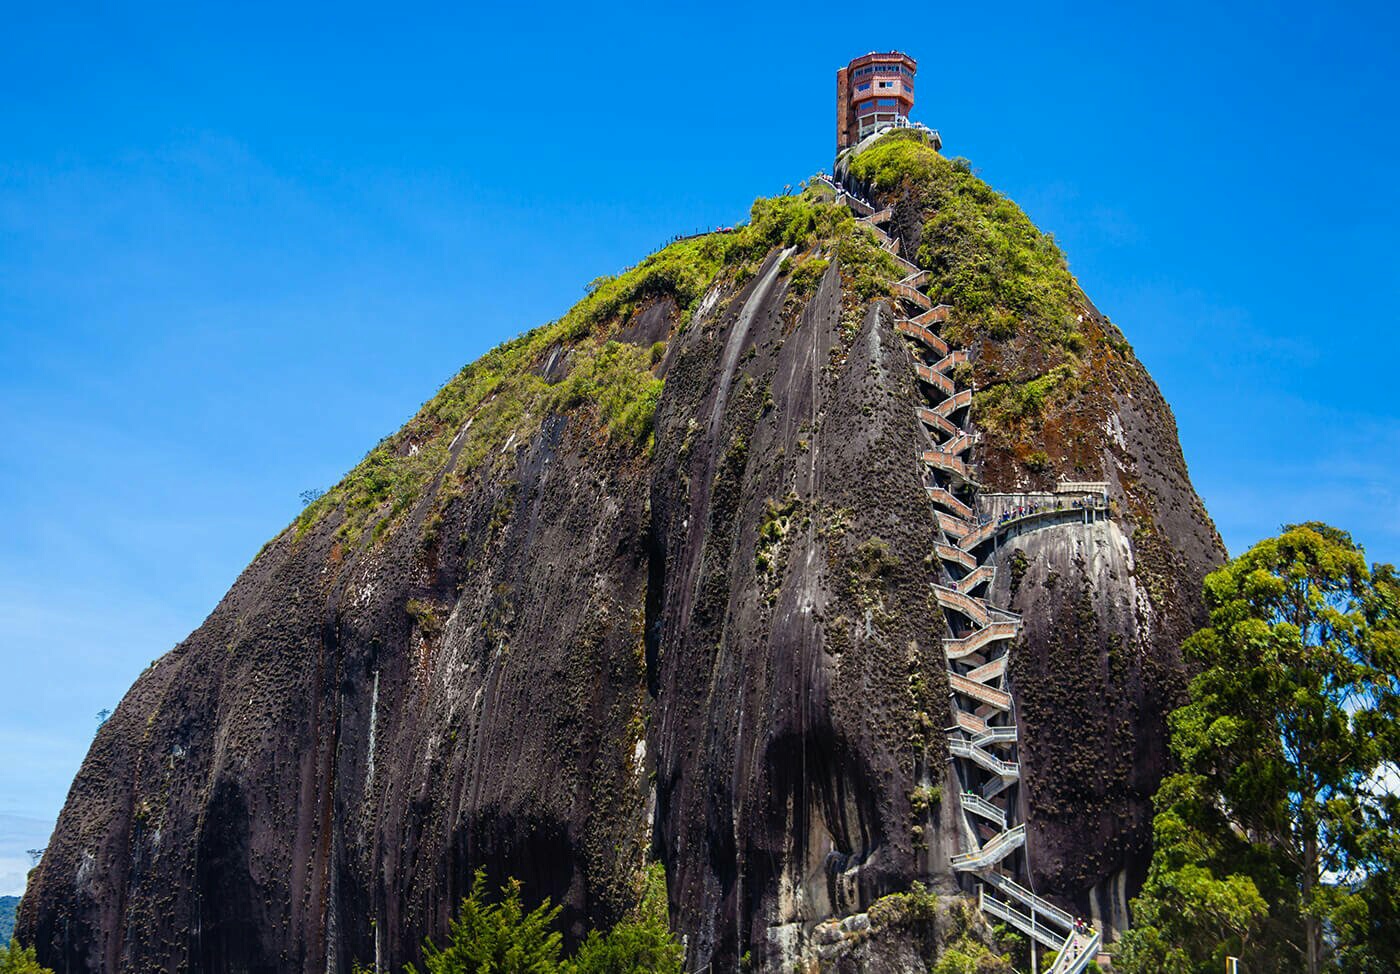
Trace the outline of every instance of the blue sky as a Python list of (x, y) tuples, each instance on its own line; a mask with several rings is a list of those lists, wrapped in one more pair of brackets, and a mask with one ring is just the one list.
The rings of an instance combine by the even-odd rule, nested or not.
[[(1397, 357), (1397, 15), (1389, 4), (1097, 6), (901, 4), (899, 29), (864, 28), (850, 5), (494, 5), (490, 7), (126, 5), (68, 9), (4, 3), (0, 50), (0, 504), (9, 517), (0, 538), (0, 894), (22, 888), (26, 848), (43, 844), (104, 707), (113, 707), (141, 669), (198, 625), (252, 555), (299, 510), (298, 491), (330, 485), (461, 366), (504, 338), (563, 313), (593, 277), (621, 269), (673, 233), (742, 219), (753, 196), (772, 194), (831, 164), (835, 68), (860, 52), (901, 47), (920, 59), (917, 115), (1059, 240), (1086, 291), (1125, 331), (1174, 408), (1192, 477), (1233, 552), (1297, 519), (1323, 518), (1354, 532), (1377, 560), (1400, 561), (1400, 411), (1394, 391)], [(508, 91), (536, 106), (522, 118)]]

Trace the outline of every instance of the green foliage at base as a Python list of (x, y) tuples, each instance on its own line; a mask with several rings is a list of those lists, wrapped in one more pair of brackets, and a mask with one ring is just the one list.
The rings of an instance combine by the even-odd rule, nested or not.
[(1009, 956), (996, 954), (985, 945), (969, 936), (965, 935), (956, 942), (944, 948), (930, 969), (930, 974), (1015, 974)]
[(8, 947), (0, 950), (0, 974), (54, 974), (53, 971), (40, 965), (37, 960), (35, 950), (31, 948), (23, 948), (14, 940), (10, 940)]
[[(521, 903), (519, 882), (510, 880), (495, 901), (488, 900), (484, 871), (477, 871), (469, 894), (463, 901), (457, 916), (450, 924), (448, 943), (440, 949), (429, 941), (425, 943), (425, 967), (430, 974), (548, 974), (557, 970), (563, 937), (552, 928), (561, 909), (546, 901), (527, 913)], [(410, 964), (405, 971), (415, 974), (416, 968)]]
[[(671, 935), (668, 927), (664, 868), (655, 863), (644, 872), (639, 905), (634, 913), (605, 932), (591, 931), (572, 957), (563, 959), (562, 936), (553, 929), (561, 909), (547, 901), (526, 912), (522, 904), (520, 884), (511, 879), (494, 899), (488, 896), (484, 872), (477, 871), (470, 892), (450, 926), (447, 944), (440, 948), (427, 941), (424, 964), (428, 974), (681, 974), (684, 949)], [(407, 974), (416, 974), (416, 967), (408, 964)]]
[(1391, 565), (1366, 566), (1363, 552), (1344, 531), (1311, 522), (1288, 528), (1207, 577), (1204, 589), (1210, 624), (1185, 642), (1182, 653), (1199, 672), (1190, 685), (1190, 702), (1170, 715), (1171, 750), (1181, 770), (1164, 781), (1156, 797), (1153, 857), (1141, 896), (1133, 902), (1134, 927), (1124, 938), (1114, 966), (1133, 974), (1202, 974), (1222, 970), (1225, 955), (1240, 957), (1245, 970), (1378, 972), (1400, 970), (1400, 838), (1400, 801), (1386, 775), (1400, 763), (1400, 579)]

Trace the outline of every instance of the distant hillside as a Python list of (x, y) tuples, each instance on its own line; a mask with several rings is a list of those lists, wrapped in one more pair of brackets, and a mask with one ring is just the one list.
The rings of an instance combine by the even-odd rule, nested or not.
[(20, 900), (18, 896), (2, 896), (0, 900), (0, 944), (7, 944), (14, 934), (16, 916)]

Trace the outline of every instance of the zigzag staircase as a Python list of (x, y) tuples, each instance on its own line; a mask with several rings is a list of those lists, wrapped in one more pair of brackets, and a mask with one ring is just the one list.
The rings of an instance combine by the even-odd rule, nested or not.
[(1025, 517), (994, 522), (977, 514), (978, 485), (967, 456), (978, 441), (969, 417), (973, 394), (954, 370), (969, 359), (969, 350), (952, 348), (939, 333), (953, 309), (935, 304), (924, 291), (930, 275), (899, 255), (898, 243), (881, 228), (893, 215), (842, 193), (862, 223), (866, 223), (907, 274), (892, 289), (898, 305), (914, 309), (896, 320), (896, 330), (910, 339), (915, 355), (917, 383), (928, 404), (917, 412), (932, 445), (918, 455), (939, 530), (933, 546), (943, 580), (932, 591), (944, 613), (950, 635), (943, 641), (954, 723), (948, 728), (950, 753), (960, 785), (960, 824), (966, 851), (952, 858), (953, 869), (978, 875), (980, 909), (1059, 953), (1047, 974), (1079, 974), (1097, 954), (1101, 934), (1013, 881), (1003, 871), (1006, 861), (1026, 845), (1025, 823), (1017, 823), (1020, 771), (1014, 701), (1007, 684), (1008, 651), (1022, 624), (1018, 615), (990, 605), (985, 596), (996, 570), (987, 562), (997, 536)]

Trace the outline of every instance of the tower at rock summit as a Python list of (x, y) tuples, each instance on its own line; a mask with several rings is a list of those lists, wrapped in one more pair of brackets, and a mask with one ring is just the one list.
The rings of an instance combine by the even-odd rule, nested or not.
[[(1054, 243), (911, 118), (916, 62), (898, 52), (861, 56), (838, 73), (838, 163), (799, 194), (755, 201), (747, 225), (678, 241), (595, 287), (575, 309), (466, 365), (425, 407), (263, 548), (202, 625), (142, 673), (93, 742), (20, 909), (19, 934), (56, 971), (349, 972), (421, 961), (424, 936), (440, 941), (476, 870), (520, 880), (526, 901), (554, 900), (569, 943), (633, 909), (647, 863), (663, 864), (673, 927), (687, 942), (686, 969), (925, 972), (957, 912), (1005, 923), (1059, 953), (1054, 974), (1080, 970), (1127, 923), (1126, 904), (1146, 873), (1153, 795), (1165, 766), (1165, 717), (1185, 688), (1179, 643), (1201, 621), (1200, 581), (1225, 553), (1187, 474), (1170, 410), (1123, 334), (1079, 289)], [(908, 892), (935, 892), (938, 917), (914, 923)]]
[[(856, 145), (869, 136), (897, 127), (909, 128), (914, 101), (914, 84), (918, 63), (907, 54), (896, 51), (884, 53), (872, 52), (853, 59), (847, 66), (837, 70), (837, 152)], [(938, 134), (922, 126), (916, 126), (930, 135), (934, 149), (942, 148)]]

